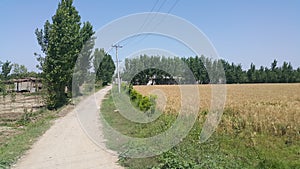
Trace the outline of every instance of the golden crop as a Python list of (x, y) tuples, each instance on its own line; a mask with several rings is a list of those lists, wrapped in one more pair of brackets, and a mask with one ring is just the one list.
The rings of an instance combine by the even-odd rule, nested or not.
[[(222, 124), (228, 128), (229, 125), (232, 130), (238, 128), (243, 129), (251, 127), (255, 132), (270, 132), (276, 135), (283, 135), (290, 134), (299, 137), (300, 131), (300, 84), (234, 84), (225, 86), (227, 91), (224, 114), (222, 120)], [(157, 95), (157, 107), (165, 113), (175, 113), (180, 110), (181, 102), (181, 97), (180, 86), (172, 85), (159, 85), (155, 86), (134, 86), (136, 90), (144, 95), (152, 94)], [(201, 112), (209, 110), (210, 106), (212, 85), (198, 85), (200, 96), (199, 107)]]

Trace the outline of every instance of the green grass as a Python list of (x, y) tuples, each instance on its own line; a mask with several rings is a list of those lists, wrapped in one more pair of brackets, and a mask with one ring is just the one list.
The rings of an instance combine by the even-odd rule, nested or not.
[[(7, 138), (1, 142), (0, 147), (0, 169), (5, 168), (9, 168), (25, 151), (29, 149), (36, 140), (41, 135), (51, 127), (52, 121), (58, 117), (58, 113), (65, 108), (65, 106), (55, 111), (50, 111), (43, 109), (39, 111), (35, 112), (28, 112), (24, 113), (22, 117), (19, 120), (6, 122), (4, 121), (0, 123), (1, 126), (6, 126), (11, 127), (17, 130), (17, 134), (16, 134), (11, 137)], [(99, 85), (95, 85), (95, 92), (103, 88), (103, 86)], [(77, 97), (79, 98), (74, 98), (80, 100), (84, 97)], [(91, 93), (85, 93), (87, 95)], [(33, 94), (27, 94), (30, 95), (35, 95)], [(18, 127), (22, 126), (22, 128)]]
[[(227, 133), (224, 125), (220, 124), (218, 131), (213, 134), (206, 143), (199, 143), (199, 136), (201, 129), (203, 118), (198, 118), (201, 119), (196, 122), (186, 138), (181, 142), (170, 150), (160, 155), (147, 158), (129, 158), (122, 151), (119, 159), (119, 163), (126, 168), (135, 169), (142, 169), (146, 168), (159, 169), (166, 169), (213, 168), (253, 168), (262, 169), (266, 168), (290, 169), (300, 169), (300, 140), (286, 136), (279, 136), (267, 135), (260, 133), (253, 135), (253, 131), (239, 129), (235, 134)], [(120, 114), (114, 111), (116, 109), (111, 95), (107, 95), (108, 99), (105, 99), (101, 107), (101, 111), (104, 118), (113, 128), (126, 135), (134, 137), (140, 137), (144, 138), (152, 136), (167, 130), (176, 118), (177, 115), (163, 114), (153, 122), (145, 124), (133, 123), (126, 119)], [(108, 140), (107, 143), (108, 147), (117, 151), (120, 146), (124, 146), (122, 142), (117, 142), (110, 137), (110, 133), (105, 132), (105, 136)], [(226, 114), (222, 118), (227, 118)]]
[(35, 121), (29, 121), (29, 119), (22, 119), (15, 123), (15, 127), (16, 127), (22, 124), (23, 128), (18, 128), (16, 129), (20, 131), (15, 135), (7, 139), (4, 143), (0, 145), (0, 168), (9, 168), (24, 152), (30, 148), (30, 147), (40, 135), (42, 135), (51, 125), (51, 121), (55, 118), (57, 113), (55, 112), (51, 112), (44, 110), (43, 110), (38, 113), (32, 114), (31, 113), (30, 118), (35, 118)]

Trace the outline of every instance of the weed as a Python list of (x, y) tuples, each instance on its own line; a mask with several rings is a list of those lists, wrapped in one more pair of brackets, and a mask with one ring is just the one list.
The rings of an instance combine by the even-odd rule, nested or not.
[[(294, 105), (293, 99), (295, 100), (293, 93), (300, 88), (300, 84), (294, 84), (293, 88), (288, 85), (268, 85), (267, 87), (263, 85), (235, 85), (229, 86), (228, 98), (224, 114), (217, 130), (208, 141), (202, 144), (199, 143), (199, 135), (201, 131), (203, 123), (208, 113), (210, 94), (210, 86), (200, 86), (203, 98), (201, 97), (202, 102), (199, 104), (201, 108), (198, 119), (189, 133), (181, 142), (170, 150), (160, 155), (148, 158), (134, 159), (127, 157), (126, 153), (121, 155), (119, 163), (128, 168), (136, 169), (141, 168), (150, 168), (154, 169), (167, 168), (227, 168), (300, 168), (299, 155), (300, 140), (299, 139), (299, 117), (297, 113), (300, 106)], [(149, 94), (151, 90), (159, 88), (164, 91), (168, 98), (167, 104), (163, 114), (153, 122), (145, 124), (132, 123), (119, 113), (113, 111), (116, 109), (111, 96), (104, 100), (101, 111), (107, 122), (115, 129), (128, 136), (145, 138), (150, 137), (167, 130), (177, 118), (176, 113), (179, 106), (180, 108), (176, 86), (140, 86), (134, 88), (145, 95)], [(117, 143), (113, 140), (109, 139), (109, 133), (104, 133), (108, 140), (107, 144), (113, 149), (119, 146), (125, 146), (121, 143)], [(283, 91), (281, 94), (269, 91)], [(256, 104), (261, 102), (273, 104)], [(286, 105), (281, 107), (281, 104)]]

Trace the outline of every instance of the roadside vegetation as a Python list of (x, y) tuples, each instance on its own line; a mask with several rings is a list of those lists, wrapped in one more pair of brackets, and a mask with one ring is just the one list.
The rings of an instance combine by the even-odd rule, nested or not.
[(18, 158), (20, 158), (23, 153), (30, 148), (32, 144), (36, 141), (38, 137), (42, 135), (51, 125), (54, 119), (63, 115), (67, 111), (72, 107), (71, 106), (65, 107), (56, 111), (50, 111), (45, 109), (41, 109), (35, 112), (26, 112), (17, 120), (6, 122), (1, 121), (0, 127), (5, 130), (1, 130), (0, 155), (0, 168), (10, 168), (12, 164), (14, 164)]
[[(197, 84), (233, 83), (296, 83), (292, 85), (228, 85), (229, 93), (224, 114), (217, 130), (207, 142), (200, 144), (198, 137), (210, 104), (210, 85), (198, 86), (201, 94), (200, 111), (197, 121), (187, 137), (179, 144), (167, 152), (155, 157), (140, 159), (131, 159), (121, 152), (120, 163), (129, 168), (160, 168), (164, 169), (177, 168), (300, 168), (299, 117), (299, 108), (300, 100), (299, 96), (300, 68), (294, 68), (290, 62), (283, 62), (281, 67), (275, 59), (269, 67), (262, 66), (258, 68), (253, 63), (248, 70), (244, 70), (240, 64), (236, 64), (223, 60), (213, 60), (204, 56), (199, 56), (184, 58), (175, 57), (171, 58), (144, 55), (134, 59), (125, 59), (125, 68), (121, 73), (122, 79), (133, 85), (158, 84)], [(0, 168), (8, 167), (29, 148), (37, 138), (49, 128), (51, 120), (61, 115), (60, 110), (69, 104), (79, 101), (81, 96), (89, 94), (94, 88), (98, 89), (111, 83), (116, 68), (111, 55), (102, 49), (94, 48), (96, 39), (93, 25), (88, 21), (82, 21), (81, 16), (73, 4), (73, 0), (61, 0), (54, 15), (44, 23), (43, 27), (35, 30), (36, 39), (41, 48), (41, 52), (34, 54), (39, 63), (38, 67), (40, 72), (29, 72), (25, 66), (7, 61), (0, 61), (0, 109)], [(124, 86), (122, 92), (127, 93), (132, 105), (143, 113), (151, 116), (156, 108), (162, 113), (155, 121), (145, 124), (132, 123), (124, 118), (116, 108), (110, 95), (103, 103), (102, 109), (103, 115), (110, 125), (127, 135), (137, 137), (150, 137), (167, 130), (176, 118), (180, 105), (180, 96), (178, 86), (142, 86), (138, 87)], [(15, 93), (14, 81), (32, 77), (40, 79), (42, 88), (41, 93)], [(151, 94), (152, 90), (163, 91), (167, 99), (164, 106), (164, 98), (159, 95)], [(35, 99), (43, 102), (35, 110), (36, 106), (26, 107)], [(107, 136), (109, 145), (113, 150), (119, 145)], [(223, 77), (209, 77), (209, 72), (225, 73)], [(159, 70), (165, 67), (165, 71)]]
[[(25, 66), (17, 63), (13, 63), (9, 61), (0, 61), (0, 163), (0, 168), (8, 168), (33, 144), (35, 140), (49, 128), (52, 120), (64, 114), (64, 110), (68, 109), (81, 99), (83, 95), (89, 95), (92, 91), (101, 89), (103, 85), (111, 83), (115, 68), (115, 66), (111, 56), (102, 49), (94, 49), (94, 33), (92, 24), (87, 21), (85, 22), (81, 21), (81, 17), (73, 4), (73, 0), (61, 0), (53, 17), (51, 17), (51, 21), (46, 20), (42, 29), (36, 29), (35, 33), (37, 41), (41, 48), (41, 53), (33, 53), (39, 63), (39, 73), (33, 72), (29, 72)], [(36, 81), (25, 81), (32, 79)], [(93, 72), (89, 71), (93, 68)]]
[[(106, 85), (111, 82), (115, 67), (110, 55), (106, 53), (103, 49), (94, 49), (95, 39), (93, 25), (88, 21), (83, 22), (76, 8), (73, 4), (73, 0), (62, 0), (58, 5), (58, 7), (51, 21), (47, 20), (42, 29), (36, 29), (35, 32), (38, 44), (40, 45), (42, 53), (34, 53), (39, 63), (38, 68), (42, 71), (41, 76), (43, 80), (43, 85), (46, 95), (45, 94), (46, 107), (49, 109), (56, 109), (68, 103), (70, 98), (80, 96), (83, 92), (79, 89), (85, 82), (92, 83), (95, 79), (97, 83), (101, 82), (101, 85), (105, 84)], [(93, 64), (94, 72), (90, 72)]]
[[(199, 135), (208, 111), (206, 101), (199, 105), (202, 106), (197, 120), (187, 137), (181, 142), (170, 150), (158, 156), (138, 159), (128, 158), (124, 152), (120, 152), (119, 163), (127, 168), (138, 169), (143, 168), (162, 169), (177, 168), (175, 169), (206, 168), (271, 168), (280, 169), (299, 168), (300, 146), (299, 134), (300, 128), (299, 123), (299, 98), (292, 93), (300, 90), (300, 84), (288, 85), (264, 85), (228, 85), (228, 97), (225, 110), (220, 123), (215, 133), (204, 143), (199, 143)], [(139, 86), (133, 88), (142, 95), (146, 95), (156, 88), (164, 91), (167, 96), (168, 101), (163, 114), (153, 122), (145, 124), (135, 123), (124, 118), (116, 109), (113, 99), (111, 95), (107, 95), (107, 99), (103, 103), (101, 109), (104, 118), (113, 128), (126, 135), (134, 137), (140, 137), (144, 138), (156, 135), (168, 129), (176, 118), (176, 111), (178, 102), (170, 95), (176, 95), (176, 86)], [(118, 150), (118, 143), (114, 140), (108, 140), (107, 144), (110, 148)], [(209, 86), (199, 86), (199, 90), (206, 91), (209, 96)], [(256, 98), (243, 99), (243, 98), (252, 95)], [(279, 93), (274, 92), (277, 87), (281, 89)], [(203, 100), (209, 100), (209, 97), (204, 97)], [(105, 136), (109, 139), (109, 133)]]

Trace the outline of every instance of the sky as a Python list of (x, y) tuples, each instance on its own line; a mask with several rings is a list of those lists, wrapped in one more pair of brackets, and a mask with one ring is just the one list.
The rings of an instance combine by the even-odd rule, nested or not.
[[(274, 59), (277, 59), (280, 65), (284, 61), (291, 62), (294, 68), (300, 67), (300, 1), (294, 0), (287, 1), (277, 0), (247, 0), (242, 1), (238, 0), (229, 0), (223, 1), (209, 0), (115, 0), (74, 0), (74, 5), (81, 16), (82, 21), (88, 21), (92, 23), (95, 31), (99, 30), (118, 18), (137, 13), (150, 12), (161, 12), (170, 15), (174, 15), (184, 19), (195, 26), (205, 34), (217, 51), (220, 57), (230, 62), (239, 63), (247, 70), (252, 62), (257, 66), (269, 66)], [(46, 20), (50, 20), (55, 13), (59, 0), (28, 0), (24, 1), (10, 0), (1, 0), (0, 3), (0, 61), (4, 61), (8, 60), (14, 63), (23, 64), (30, 70), (36, 71), (37, 62), (34, 53), (42, 53), (36, 39), (34, 32), (36, 28), (42, 28)], [(120, 43), (127, 44), (120, 50), (119, 54), (122, 61), (131, 53), (135, 53), (146, 48), (156, 48), (180, 55), (185, 56), (193, 55), (192, 51), (177, 43), (165, 37), (151, 36), (146, 35), (145, 38), (141, 37), (137, 38), (132, 37)], [(147, 18), (151, 26), (151, 19), (155, 20), (157, 18)], [(108, 52), (114, 54), (113, 50)]]

